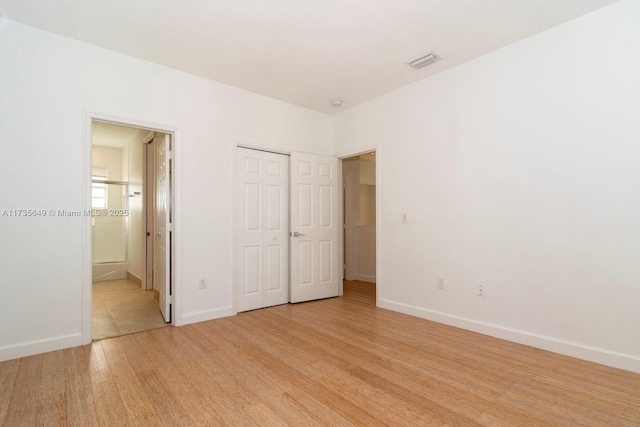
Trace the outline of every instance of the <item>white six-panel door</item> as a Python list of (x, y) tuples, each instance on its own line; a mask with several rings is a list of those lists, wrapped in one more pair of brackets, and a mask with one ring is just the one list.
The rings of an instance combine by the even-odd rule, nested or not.
[(341, 265), (339, 261), (339, 234), (342, 226), (338, 214), (338, 198), (340, 194), (337, 158), (299, 153), (292, 153), (290, 159), (291, 201), (290, 205), (291, 211), (291, 302), (299, 302), (338, 296)]
[(238, 147), (237, 156), (237, 287), (237, 312), (245, 311), (289, 302), (289, 243), (288, 238), (289, 216), (289, 156)]

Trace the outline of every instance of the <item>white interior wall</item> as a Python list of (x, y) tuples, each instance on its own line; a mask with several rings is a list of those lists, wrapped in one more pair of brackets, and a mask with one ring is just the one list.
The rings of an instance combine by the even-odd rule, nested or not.
[[(234, 140), (243, 140), (259, 145), (320, 154), (330, 154), (331, 122), (328, 116), (191, 75), (5, 20), (0, 20), (0, 127), (5, 155), (0, 157), (3, 209), (35, 208), (80, 210), (83, 206), (83, 152), (91, 138), (85, 134), (87, 114), (92, 113), (176, 129), (181, 136), (176, 146), (176, 247), (176, 325), (233, 315), (232, 299), (233, 167)], [(83, 329), (83, 219), (76, 217), (49, 217), (30, 218), (0, 218), (0, 256), (4, 263), (2, 283), (21, 286), (3, 286), (3, 300), (12, 301), (0, 313), (0, 360), (81, 344)], [(207, 289), (198, 289), (198, 276), (208, 278)]]
[(107, 179), (113, 181), (120, 181), (124, 180), (123, 175), (124, 156), (122, 148), (99, 146), (92, 146), (92, 167), (99, 168), (107, 168)]
[[(640, 1), (625, 0), (338, 114), (334, 120), (334, 152), (339, 155), (377, 145), (378, 189), (379, 272), (378, 285), (381, 306), (547, 349), (640, 372), (640, 270), (637, 263), (640, 258), (640, 169), (637, 162), (640, 155), (640, 56)], [(475, 296), (477, 284), (486, 284), (486, 297)], [(444, 277), (446, 290), (437, 289), (437, 277)], [(408, 224), (401, 223), (401, 213), (408, 213)]]

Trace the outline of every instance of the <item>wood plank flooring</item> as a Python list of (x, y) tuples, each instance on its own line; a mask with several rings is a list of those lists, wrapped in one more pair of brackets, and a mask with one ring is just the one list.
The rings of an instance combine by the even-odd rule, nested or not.
[(215, 425), (298, 426), (640, 426), (640, 375), (593, 364), (376, 308), (374, 285), (346, 281), (344, 297), (252, 311), (227, 318), (177, 328), (169, 327), (103, 340), (89, 345), (0, 363), (0, 426), (62, 425), (97, 426), (211, 426)]

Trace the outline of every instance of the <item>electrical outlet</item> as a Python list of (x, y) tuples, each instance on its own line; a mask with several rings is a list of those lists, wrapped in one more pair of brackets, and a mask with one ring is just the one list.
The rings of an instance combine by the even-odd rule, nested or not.
[(438, 285), (438, 289), (443, 290), (445, 289), (444, 278), (442, 277), (438, 277), (438, 282), (437, 280)]
[(477, 296), (482, 297), (486, 296), (485, 295), (485, 285), (481, 284), (480, 283), (477, 287)]
[(206, 278), (199, 278), (198, 282), (199, 288), (199, 289), (203, 289), (207, 288), (207, 285)]

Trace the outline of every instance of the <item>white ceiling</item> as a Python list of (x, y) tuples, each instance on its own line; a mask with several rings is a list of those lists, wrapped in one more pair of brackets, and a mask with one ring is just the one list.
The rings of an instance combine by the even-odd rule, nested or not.
[[(330, 113), (346, 109), (375, 97), (609, 4), (617, 0), (134, 0), (0, 0), (0, 16), (36, 27), (315, 110)], [(405, 64), (432, 51), (441, 57), (441, 61), (417, 71)], [(344, 100), (344, 105), (337, 110), (329, 104), (334, 97)]]

